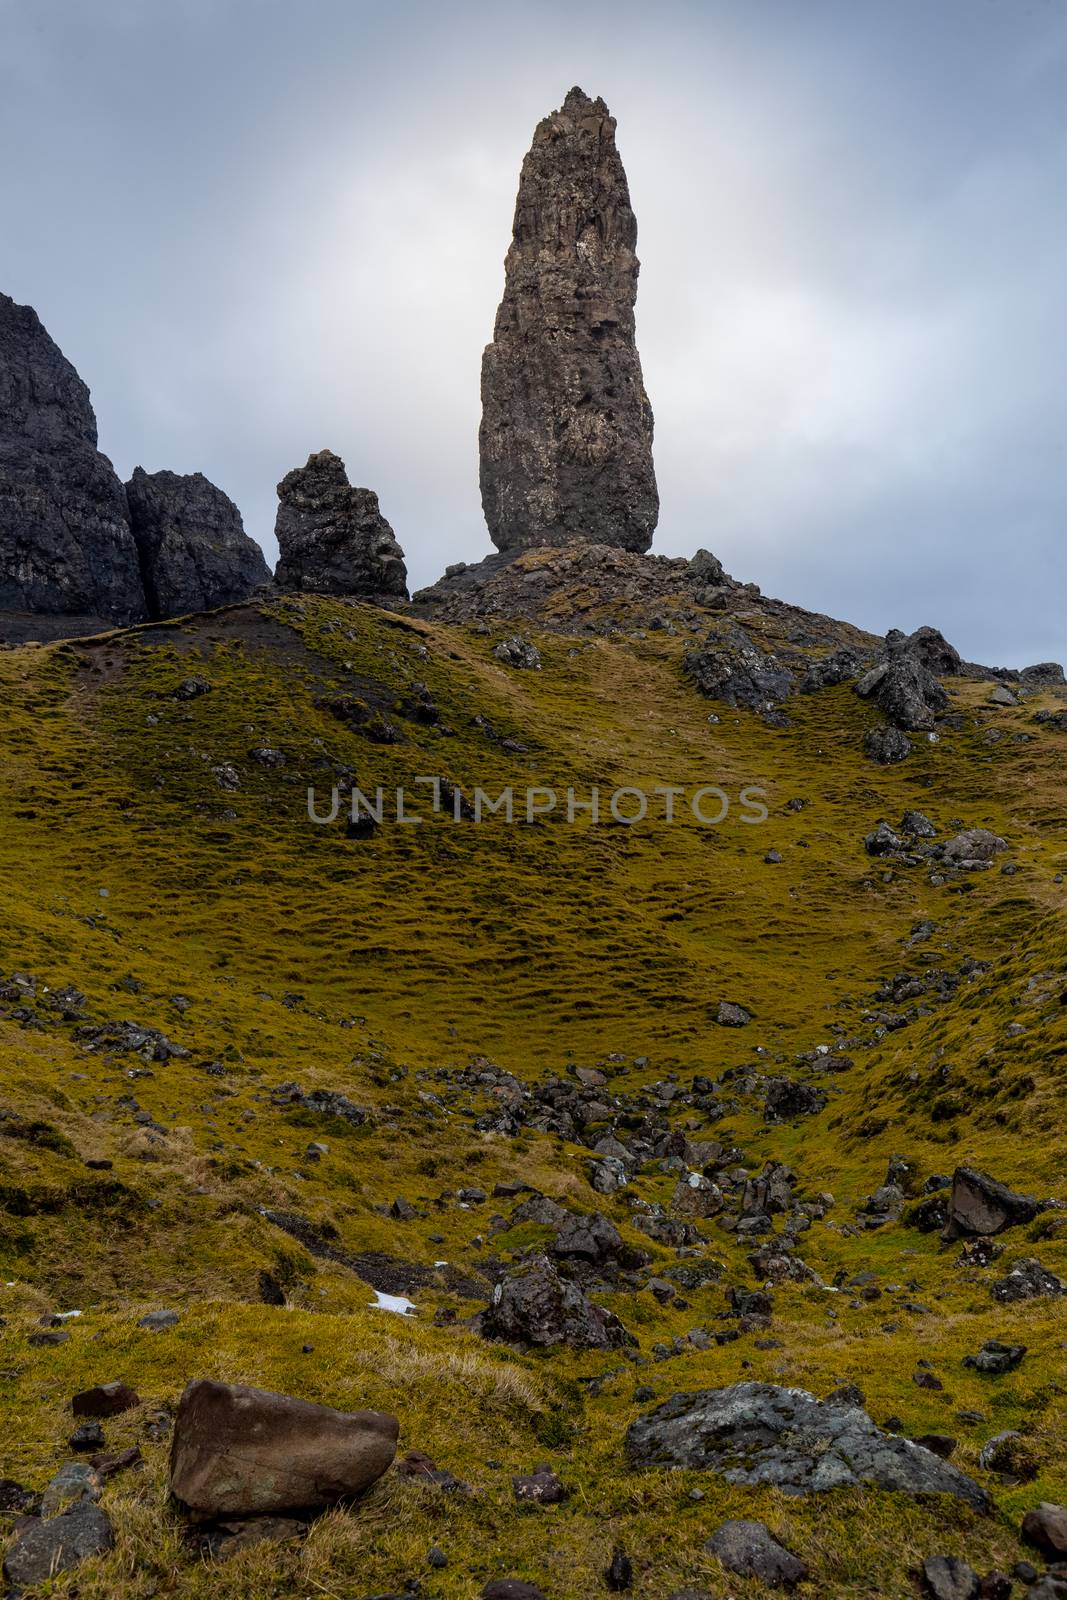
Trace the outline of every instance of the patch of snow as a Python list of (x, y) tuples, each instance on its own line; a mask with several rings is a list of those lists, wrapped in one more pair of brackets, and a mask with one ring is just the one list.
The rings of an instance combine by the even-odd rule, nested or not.
[(368, 1303), (371, 1308), (384, 1310), (405, 1316), (413, 1314), (416, 1308), (413, 1302), (402, 1296), (387, 1294), (381, 1291), (374, 1290), (375, 1297), (374, 1301)]

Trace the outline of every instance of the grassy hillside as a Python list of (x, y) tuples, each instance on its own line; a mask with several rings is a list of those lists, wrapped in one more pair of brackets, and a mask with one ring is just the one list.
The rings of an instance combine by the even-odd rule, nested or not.
[[(1000, 1266), (978, 1269), (905, 1221), (869, 1232), (855, 1223), (894, 1154), (910, 1163), (912, 1188), (965, 1162), (1037, 1195), (1064, 1193), (1067, 1050), (1067, 735), (1033, 721), (1041, 696), (1007, 710), (988, 705), (989, 684), (950, 680), (956, 722), (896, 768), (866, 762), (862, 734), (875, 715), (846, 685), (790, 700), (786, 728), (704, 701), (683, 674), (681, 639), (665, 631), (592, 638), (534, 631), (542, 670), (514, 671), (492, 653), (509, 628), (447, 626), (310, 597), (0, 655), (0, 885), (0, 1260), (6, 1475), (41, 1488), (65, 1455), (72, 1391), (117, 1376), (135, 1385), (145, 1404), (107, 1427), (109, 1446), (140, 1442), (148, 1465), (113, 1481), (105, 1499), (120, 1535), (116, 1553), (57, 1580), (57, 1593), (85, 1596), (379, 1594), (419, 1577), (424, 1594), (460, 1600), (497, 1572), (530, 1577), (558, 1600), (597, 1593), (615, 1541), (631, 1551), (642, 1596), (723, 1579), (701, 1545), (726, 1515), (761, 1516), (811, 1565), (820, 1596), (912, 1595), (911, 1566), (935, 1550), (962, 1553), (982, 1569), (1018, 1560), (1021, 1512), (1064, 1493), (1063, 1319), (1054, 1300), (997, 1306), (988, 1281), (1020, 1254), (1067, 1275), (1067, 1245), (1053, 1213), (1006, 1237)], [(521, 1180), (581, 1211), (603, 1210), (661, 1275), (679, 1259), (634, 1227), (635, 1207), (669, 1203), (676, 1175), (652, 1165), (615, 1197), (593, 1194), (586, 1148), (527, 1128), (514, 1137), (479, 1129), (493, 1091), (457, 1075), (486, 1062), (533, 1086), (593, 1066), (635, 1106), (677, 1081), (676, 1127), (738, 1147), (750, 1171), (773, 1157), (795, 1168), (799, 1194), (835, 1201), (801, 1240), (801, 1256), (831, 1286), (870, 1270), (884, 1292), (868, 1302), (799, 1283), (777, 1289), (771, 1334), (658, 1359), (655, 1347), (718, 1322), (727, 1284), (754, 1286), (744, 1247), (710, 1221), (703, 1254), (725, 1267), (678, 1310), (641, 1291), (606, 1298), (637, 1338), (644, 1366), (601, 1353), (525, 1356), (483, 1341), (464, 1324), (489, 1298), (490, 1267), (540, 1236), (494, 1224), (493, 1184)], [(425, 1450), (476, 1492), (450, 1496), (389, 1475), (358, 1509), (325, 1517), (301, 1546), (253, 1549), (212, 1570), (183, 1548), (165, 1497), (166, 1442), (145, 1430), (197, 1374), (398, 1413), (402, 1448)], [(954, 1461), (992, 1491), (993, 1517), (877, 1493), (804, 1502), (685, 1474), (627, 1472), (621, 1444), (641, 1384), (658, 1399), (744, 1377), (798, 1384), (820, 1394), (857, 1381), (876, 1420), (959, 1437)], [(432, 817), (422, 776), (498, 791), (720, 786), (735, 802), (721, 826), (652, 816), (632, 827), (553, 812), (531, 823)], [(864, 853), (863, 835), (917, 807), (946, 835), (968, 826), (1001, 833), (1010, 867), (931, 880), (930, 866), (888, 866)], [(308, 820), (308, 785), (324, 806), (337, 779), (423, 797), (419, 825), (387, 820), (366, 838)], [(753, 1073), (812, 1083), (828, 1101), (817, 1114), (767, 1124)], [(509, 1476), (550, 1458), (573, 1493), (554, 1509), (515, 1507)], [(1027, 1481), (1006, 1483), (977, 1468), (980, 1446), (1007, 1428), (1026, 1435)], [(1003, 1379), (977, 1376), (961, 1360), (992, 1336), (1029, 1346), (1024, 1366)], [(84, 1029), (123, 1020), (159, 1031), (183, 1052), (158, 1060)], [(887, 979), (964, 967), (949, 998), (878, 999)], [(277, 1095), (281, 1083), (343, 1093), (369, 1114), (359, 1126)], [(368, 1308), (367, 1263), (413, 1286), (411, 1319)], [(693, 1108), (690, 1082), (729, 1074), (718, 1114)], [(73, 1311), (62, 1346), (28, 1346), (42, 1316)], [(767, 822), (744, 824), (735, 797), (748, 785), (766, 791)], [(171, 1333), (147, 1334), (137, 1317), (165, 1305), (182, 1313)], [(753, 1013), (743, 1030), (716, 1025), (723, 999)], [(930, 1360), (945, 1388), (916, 1386), (917, 1360)], [(830, 1072), (817, 1047), (837, 1044), (852, 1065)], [(266, 1211), (306, 1220), (303, 1239), (268, 1219)], [(461, 1204), (457, 1191), (476, 1184), (490, 1199)], [(397, 1196), (416, 1210), (410, 1221), (388, 1215)]]

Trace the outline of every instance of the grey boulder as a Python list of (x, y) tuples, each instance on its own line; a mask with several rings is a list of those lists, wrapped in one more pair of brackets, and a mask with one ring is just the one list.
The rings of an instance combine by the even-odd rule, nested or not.
[(803, 1495), (862, 1484), (909, 1493), (948, 1493), (983, 1511), (989, 1506), (987, 1496), (977, 1483), (931, 1452), (899, 1436), (883, 1433), (862, 1408), (819, 1400), (806, 1391), (756, 1382), (745, 1382), (725, 1388), (678, 1394), (630, 1425), (624, 1446), (631, 1467), (681, 1467), (715, 1472), (730, 1483), (747, 1485), (768, 1484), (788, 1494)]
[(113, 1549), (114, 1537), (110, 1521), (106, 1513), (90, 1500), (81, 1500), (60, 1516), (28, 1523), (6, 1555), (3, 1571), (10, 1585), (17, 1590), (44, 1582), (93, 1556), (103, 1554)]
[(924, 1561), (922, 1569), (923, 1593), (933, 1600), (977, 1600), (979, 1593), (979, 1578), (977, 1572), (967, 1563), (955, 1557), (935, 1556)]

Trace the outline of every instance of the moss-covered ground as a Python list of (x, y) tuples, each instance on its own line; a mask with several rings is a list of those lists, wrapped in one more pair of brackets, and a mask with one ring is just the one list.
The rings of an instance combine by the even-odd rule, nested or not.
[[(394, 1592), (416, 1577), (425, 1596), (465, 1600), (497, 1573), (532, 1578), (555, 1600), (598, 1594), (615, 1542), (635, 1558), (635, 1593), (660, 1598), (686, 1583), (726, 1592), (703, 1542), (727, 1515), (762, 1516), (811, 1566), (820, 1597), (913, 1595), (915, 1564), (934, 1551), (964, 1554), (981, 1570), (1019, 1560), (1021, 1513), (1065, 1493), (1063, 1301), (996, 1305), (988, 1282), (1021, 1254), (1067, 1276), (1067, 1245), (1046, 1218), (1005, 1236), (1001, 1266), (979, 1270), (905, 1222), (866, 1232), (850, 1225), (898, 1153), (921, 1181), (967, 1162), (1033, 1194), (1064, 1194), (1067, 1049), (1067, 735), (1032, 720), (1043, 699), (992, 709), (986, 684), (950, 683), (957, 722), (892, 769), (863, 759), (862, 733), (874, 715), (846, 685), (790, 701), (787, 728), (704, 701), (683, 676), (679, 638), (537, 634), (542, 670), (513, 671), (493, 658), (502, 629), (447, 627), (311, 597), (0, 655), (0, 1061), (1, 1473), (40, 1489), (67, 1454), (71, 1392), (117, 1376), (136, 1386), (144, 1406), (107, 1425), (109, 1447), (140, 1441), (147, 1464), (110, 1482), (104, 1498), (120, 1536), (114, 1554), (55, 1580), (68, 1596), (357, 1596)], [(650, 1168), (616, 1197), (594, 1195), (583, 1149), (531, 1130), (514, 1139), (474, 1127), (485, 1098), (450, 1090), (451, 1074), (482, 1058), (532, 1084), (596, 1065), (619, 1093), (745, 1068), (810, 1078), (801, 1055), (847, 1037), (852, 1068), (823, 1076), (824, 1111), (774, 1126), (741, 1094), (718, 1120), (684, 1106), (677, 1126), (740, 1147), (751, 1170), (772, 1156), (793, 1166), (803, 1196), (832, 1193), (835, 1206), (802, 1239), (802, 1256), (829, 1284), (872, 1270), (884, 1294), (868, 1303), (799, 1284), (776, 1290), (772, 1350), (750, 1337), (658, 1361), (652, 1348), (720, 1316), (725, 1282), (754, 1286), (743, 1250), (709, 1221), (707, 1250), (726, 1270), (677, 1311), (646, 1294), (609, 1296), (648, 1364), (599, 1353), (526, 1356), (486, 1343), (468, 1328), (480, 1262), (533, 1241), (489, 1227), (499, 1203), (458, 1204), (458, 1189), (520, 1179), (580, 1210), (602, 1210), (664, 1270), (675, 1256), (633, 1229), (632, 1200), (669, 1202), (674, 1175)], [(389, 1475), (359, 1507), (324, 1517), (301, 1546), (254, 1548), (215, 1568), (188, 1552), (166, 1498), (166, 1444), (144, 1430), (200, 1374), (398, 1414), (402, 1449), (422, 1449), (476, 1491), (450, 1496)], [(800, 1501), (688, 1474), (627, 1471), (621, 1445), (639, 1384), (664, 1397), (745, 1377), (797, 1384), (820, 1394), (857, 1381), (876, 1420), (958, 1436), (955, 1462), (991, 1490), (993, 1516), (876, 1492)], [(430, 797), (415, 779), (439, 775), (464, 791), (528, 788), (722, 787), (734, 804), (719, 827), (656, 814), (635, 825), (565, 819), (386, 822), (366, 838), (308, 820), (308, 785), (324, 805), (337, 778)], [(1005, 836), (1014, 870), (947, 876), (870, 859), (863, 835), (912, 806), (946, 832), (980, 825)], [(410, 1319), (369, 1308), (366, 1282), (273, 1226), (264, 1210), (299, 1212), (349, 1255), (377, 1251), (426, 1269)], [(957, 968), (969, 956), (986, 963), (945, 1002), (882, 1003), (875, 993), (895, 973)], [(156, 1028), (189, 1053), (160, 1062), (87, 1044), (78, 1027), (116, 1019)], [(274, 1101), (280, 1083), (341, 1091), (371, 1113), (361, 1127)], [(1005, 1483), (977, 1466), (981, 1444), (1008, 1428), (1026, 1435), (1033, 1477)], [(516, 1507), (509, 1476), (549, 1458), (573, 1492), (552, 1509)], [(1029, 1347), (1015, 1373), (987, 1379), (961, 1363), (991, 1336)], [(73, 1311), (63, 1345), (30, 1347), (43, 1316)], [(182, 1313), (178, 1328), (156, 1335), (136, 1327), (140, 1314), (166, 1305)], [(766, 790), (767, 822), (743, 823), (737, 796), (748, 785)], [(754, 1014), (744, 1030), (715, 1026), (723, 998)], [(929, 1360), (945, 1388), (915, 1385), (917, 1360)], [(65, 1013), (51, 998), (70, 985), (85, 997)], [(440, 721), (413, 714), (424, 683)], [(387, 1215), (396, 1196), (416, 1208), (409, 1222)], [(911, 1012), (907, 1026), (885, 1029), (883, 1011)], [(287, 1303), (262, 1303), (265, 1273)], [(195, 675), (210, 691), (174, 697)]]

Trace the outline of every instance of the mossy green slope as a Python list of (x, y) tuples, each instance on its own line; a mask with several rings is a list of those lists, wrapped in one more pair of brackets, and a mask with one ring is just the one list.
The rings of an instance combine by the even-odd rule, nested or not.
[[(525, 1573), (559, 1600), (596, 1593), (615, 1538), (639, 1558), (639, 1594), (720, 1578), (701, 1545), (725, 1515), (763, 1515), (812, 1565), (820, 1595), (908, 1595), (914, 1561), (944, 1548), (989, 1565), (1015, 1560), (1020, 1512), (1063, 1491), (1063, 1324), (1053, 1300), (997, 1307), (983, 1275), (904, 1224), (861, 1235), (842, 1227), (902, 1152), (920, 1179), (966, 1160), (1031, 1193), (1063, 1190), (1067, 948), (1061, 874), (1067, 866), (1067, 737), (1031, 720), (1040, 700), (994, 712), (980, 683), (951, 684), (959, 725), (889, 770), (863, 760), (862, 733), (872, 715), (847, 685), (790, 701), (788, 728), (704, 702), (683, 677), (680, 641), (666, 633), (585, 640), (537, 633), (542, 671), (513, 672), (493, 658), (497, 633), (427, 623), (344, 603), (305, 598), (0, 656), (0, 975), (31, 973), (37, 990), (26, 1006), (1, 1005), (0, 1186), (6, 1402), (4, 1472), (41, 1485), (64, 1454), (64, 1400), (82, 1384), (122, 1375), (155, 1407), (172, 1405), (186, 1377), (205, 1372), (399, 1414), (404, 1448), (424, 1448), (478, 1491), (457, 1501), (388, 1479), (361, 1509), (327, 1518), (298, 1551), (244, 1554), (216, 1574), (182, 1554), (164, 1499), (164, 1445), (145, 1446), (149, 1469), (108, 1489), (120, 1548), (57, 1585), (84, 1594), (374, 1594), (419, 1575), (427, 1595), (470, 1596), (495, 1572)], [(530, 1131), (513, 1140), (474, 1128), (479, 1095), (450, 1096), (440, 1072), (483, 1058), (529, 1082), (599, 1064), (619, 1093), (739, 1068), (810, 1077), (798, 1057), (844, 1036), (852, 1069), (819, 1077), (827, 1108), (794, 1124), (768, 1126), (748, 1096), (689, 1131), (795, 1167), (803, 1193), (833, 1192), (831, 1221), (803, 1235), (803, 1257), (829, 1282), (869, 1267), (928, 1313), (793, 1286), (776, 1291), (773, 1350), (750, 1339), (634, 1369), (607, 1355), (521, 1357), (485, 1344), (464, 1327), (482, 1258), (533, 1242), (522, 1234), (488, 1234), (489, 1207), (458, 1206), (457, 1189), (519, 1178), (583, 1210), (601, 1209), (664, 1270), (675, 1258), (634, 1230), (629, 1196), (595, 1197), (581, 1148)], [(637, 1382), (665, 1395), (746, 1376), (827, 1390), (859, 1380), (877, 1420), (896, 1414), (907, 1432), (957, 1431), (957, 1462), (993, 1490), (993, 1519), (880, 1494), (805, 1504), (684, 1474), (626, 1473), (621, 1448)], [(632, 827), (551, 813), (531, 824), (429, 817), (427, 775), (473, 790), (598, 788), (719, 785), (734, 803), (720, 827), (653, 815)], [(1003, 834), (1015, 866), (931, 884), (929, 870), (885, 867), (864, 854), (863, 834), (907, 809)], [(365, 1282), (272, 1226), (264, 1210), (300, 1212), (346, 1253), (383, 1252), (426, 1269), (412, 1322), (368, 1310)], [(322, 803), (346, 769), (365, 793), (404, 786), (423, 823), (385, 823), (366, 839), (308, 820), (308, 785)], [(84, 1022), (125, 1019), (158, 1029), (190, 1053), (159, 1062), (86, 1047), (47, 996), (68, 984), (85, 994)], [(725, 1309), (714, 1283), (674, 1311), (645, 1294), (610, 1297), (646, 1354)], [(901, 1028), (884, 1031), (876, 991), (894, 973), (958, 968), (967, 956), (988, 964)], [(508, 1476), (550, 1454), (574, 1493), (552, 1512), (515, 1509)], [(1028, 1435), (1036, 1477), (1012, 1487), (977, 1471), (980, 1444), (1009, 1427)], [(270, 1092), (283, 1081), (343, 1092), (371, 1113), (362, 1127), (274, 1104)], [(994, 1335), (1028, 1345), (1025, 1366), (1005, 1379), (980, 1379), (961, 1360)], [(1067, 1251), (1042, 1218), (1005, 1248), (1067, 1273)], [(79, 1309), (64, 1346), (34, 1351), (25, 1339), (43, 1312)], [(743, 1253), (708, 1223), (709, 1252), (726, 1262), (726, 1281), (752, 1282)], [(184, 1313), (171, 1335), (137, 1331), (135, 1314), (168, 1303)], [(766, 790), (767, 822), (745, 824), (736, 797), (750, 785)], [(668, 1202), (675, 1178), (649, 1170), (634, 1188), (642, 1200)], [(723, 998), (754, 1013), (744, 1031), (714, 1025)], [(911, 1381), (919, 1357), (933, 1362), (946, 1386), (934, 1393)], [(363, 733), (328, 708), (339, 699), (367, 706)], [(441, 713), (436, 724), (409, 714), (421, 682)], [(286, 1292), (286, 1308), (259, 1303), (261, 1273)], [(398, 1194), (421, 1213), (408, 1223), (383, 1214)], [(141, 1435), (138, 1413), (113, 1430), (117, 1446)], [(188, 701), (173, 693), (192, 674), (211, 687)], [(436, 1541), (450, 1566), (430, 1573), (424, 1557)], [(309, 1139), (329, 1146), (320, 1162), (304, 1159)]]

